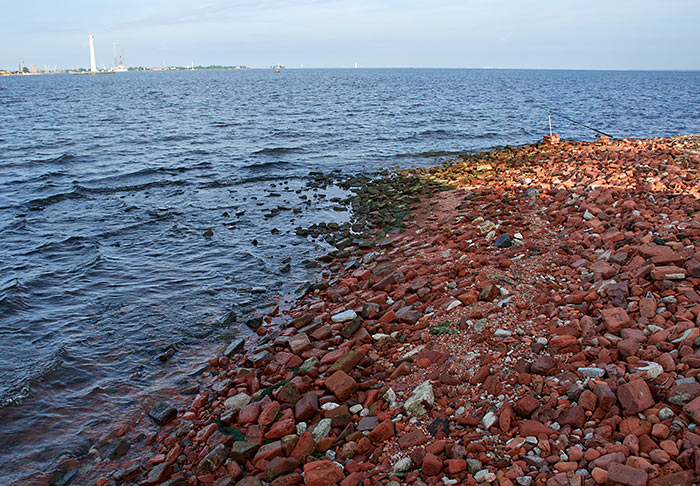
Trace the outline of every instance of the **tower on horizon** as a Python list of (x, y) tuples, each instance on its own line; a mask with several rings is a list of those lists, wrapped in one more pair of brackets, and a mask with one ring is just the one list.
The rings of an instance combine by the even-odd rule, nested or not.
[(90, 72), (97, 72), (95, 57), (94, 46), (94, 35), (90, 34), (89, 37), (90, 60)]

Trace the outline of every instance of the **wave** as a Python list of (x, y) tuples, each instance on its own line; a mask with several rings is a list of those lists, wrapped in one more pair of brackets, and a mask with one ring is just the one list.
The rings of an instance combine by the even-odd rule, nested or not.
[(287, 162), (283, 161), (278, 161), (276, 162), (269, 162), (255, 163), (248, 165), (242, 166), (242, 168), (252, 170), (264, 170), (269, 169), (280, 168), (291, 165)]
[(273, 155), (298, 152), (303, 152), (303, 149), (299, 147), (273, 147), (271, 148), (267, 148), (263, 149), (253, 152), (253, 155)]
[(212, 121), (211, 126), (219, 128), (232, 127), (241, 125), (241, 122), (213, 122)]
[(80, 159), (81, 158), (71, 154), (65, 153), (59, 156), (41, 159), (11, 161), (0, 164), (0, 168), (17, 168), (28, 167), (38, 165), (43, 165), (68, 164)]
[(70, 192), (64, 192), (41, 198), (34, 199), (27, 202), (23, 205), (26, 210), (33, 211), (39, 211), (45, 209), (45, 208), (63, 201), (74, 199), (79, 199), (85, 196), (79, 192), (75, 190)]
[(20, 310), (27, 310), (30, 306), (26, 299), (27, 289), (17, 277), (4, 285), (2, 289), (0, 289), (0, 314), (4, 316)]
[(189, 185), (189, 182), (180, 180), (170, 181), (154, 181), (145, 183), (120, 186), (106, 187), (98, 187), (92, 188), (79, 185), (76, 185), (76, 189), (81, 193), (88, 194), (113, 194), (123, 192), (135, 192), (155, 188), (164, 187)]
[(60, 251), (64, 251), (68, 249), (81, 250), (89, 248), (95, 248), (96, 244), (91, 237), (83, 236), (71, 236), (59, 241), (45, 243), (39, 246), (25, 252), (21, 255), (27, 256), (52, 251), (56, 250)]
[(160, 138), (159, 141), (184, 141), (193, 139), (195, 137), (192, 135), (181, 135), (174, 134), (170, 135), (167, 135), (163, 137)]
[(48, 358), (42, 361), (35, 361), (30, 368), (20, 375), (14, 373), (9, 374), (14, 380), (8, 383), (0, 380), (0, 409), (4, 408), (8, 406), (21, 403), (22, 400), (28, 396), (32, 385), (42, 380), (51, 373), (61, 366), (68, 354), (64, 344), (57, 349)]

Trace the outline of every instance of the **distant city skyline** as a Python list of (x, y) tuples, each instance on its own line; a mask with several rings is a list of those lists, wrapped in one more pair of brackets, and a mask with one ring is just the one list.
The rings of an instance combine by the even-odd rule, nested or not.
[(630, 0), (581, 2), (437, 0), (430, 2), (387, 0), (359, 0), (351, 2), (332, 0), (206, 0), (198, 3), (182, 0), (99, 2), (53, 2), (39, 0), (32, 2), (12, 2), (2, 7), (4, 20), (0, 35), (0, 69), (16, 69), (21, 63), (41, 69), (45, 66), (73, 69), (89, 67), (88, 35), (94, 34), (97, 67), (113, 65), (115, 42), (127, 66), (246, 65), (254, 68), (280, 64), (290, 67), (440, 67), (465, 67), (583, 69), (700, 69), (697, 47), (700, 43), (700, 3), (692, 0)]

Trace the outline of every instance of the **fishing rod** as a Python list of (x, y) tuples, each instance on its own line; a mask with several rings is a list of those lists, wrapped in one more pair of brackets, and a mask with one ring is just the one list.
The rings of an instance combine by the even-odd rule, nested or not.
[(565, 119), (573, 123), (584, 127), (602, 135), (607, 136), (611, 138), (615, 138), (613, 136), (606, 133), (602, 131), (589, 126), (572, 119), (560, 113), (555, 112), (548, 108), (547, 110), (549, 118), (550, 136), (552, 132), (551, 121), (551, 115), (553, 114), (560, 117)]

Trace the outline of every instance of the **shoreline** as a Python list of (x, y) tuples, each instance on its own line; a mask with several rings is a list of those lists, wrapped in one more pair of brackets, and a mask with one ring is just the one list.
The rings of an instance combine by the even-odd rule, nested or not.
[[(611, 484), (691, 484), (700, 468), (700, 436), (689, 429), (700, 417), (700, 390), (694, 340), (700, 337), (700, 248), (700, 208), (697, 173), (699, 136), (664, 139), (559, 143), (493, 150), (432, 168), (400, 172), (418, 176), (435, 195), (417, 202), (399, 192), (399, 204), (374, 205), (376, 192), (368, 191), (365, 198), (375, 229), (393, 222), (400, 227), (372, 241), (349, 241), (324, 268), (322, 276), (284, 315), (267, 315), (254, 347), (241, 341), (210, 361), (197, 396), (173, 415), (172, 408), (161, 407), (163, 427), (152, 425), (137, 442), (145, 443), (137, 458), (113, 452), (126, 447), (117, 436), (92, 450), (91, 484), (214, 484), (218, 485), (295, 484), (435, 484), (566, 485)], [(438, 185), (459, 186), (437, 192)]]

